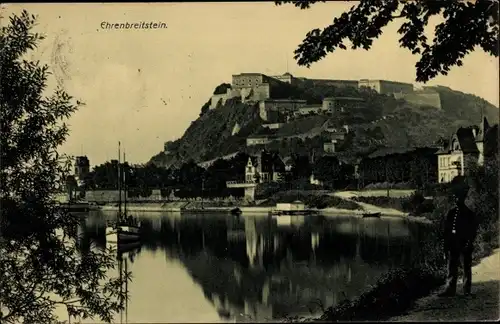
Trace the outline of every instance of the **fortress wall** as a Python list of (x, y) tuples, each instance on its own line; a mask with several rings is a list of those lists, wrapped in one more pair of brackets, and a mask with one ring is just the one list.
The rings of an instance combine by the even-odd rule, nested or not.
[(285, 123), (271, 123), (267, 124), (263, 124), (262, 127), (272, 129), (277, 129), (281, 128), (284, 124)]
[(353, 87), (358, 88), (358, 81), (356, 80), (338, 80), (318, 79), (309, 79), (315, 84), (320, 85), (324, 85), (338, 87)]
[(218, 103), (225, 104), (225, 102), (227, 98), (227, 94), (218, 94), (216, 95), (212, 95), (211, 100), (210, 109), (214, 109), (216, 108)]
[(256, 87), (255, 88), (254, 86), (252, 99), (256, 101), (264, 100), (270, 98), (271, 92), (271, 85), (269, 84), (263, 84)]
[(403, 83), (399, 82), (394, 82), (390, 81), (380, 80), (380, 91), (378, 91), (382, 94), (387, 94), (399, 92), (408, 93), (412, 93), (414, 88), (412, 84)]
[(429, 106), (433, 107), (437, 109), (441, 109), (441, 102), (439, 93), (435, 92), (415, 92), (413, 93), (406, 94), (402, 97), (408, 102), (416, 105), (423, 106)]

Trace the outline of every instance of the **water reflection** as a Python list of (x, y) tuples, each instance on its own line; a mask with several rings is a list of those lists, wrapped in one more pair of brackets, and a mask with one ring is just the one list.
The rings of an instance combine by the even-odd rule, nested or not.
[[(385, 272), (412, 259), (425, 232), (419, 230), (422, 225), (398, 219), (364, 219), (349, 217), (338, 217), (334, 218), (293, 216), (289, 217), (238, 217), (223, 215), (190, 215), (146, 213), (139, 216), (144, 227), (144, 239), (140, 250), (136, 251), (129, 267), (134, 279), (129, 288), (131, 296), (128, 307), (128, 322), (175, 322), (258, 321), (275, 320), (287, 315), (306, 315), (319, 311), (318, 302), (326, 307), (337, 303), (346, 298), (352, 299), (360, 295)], [(94, 212), (90, 214), (83, 225), (84, 238), (81, 246), (90, 246), (91, 241), (101, 247), (105, 246), (105, 220), (114, 217), (113, 213)]]

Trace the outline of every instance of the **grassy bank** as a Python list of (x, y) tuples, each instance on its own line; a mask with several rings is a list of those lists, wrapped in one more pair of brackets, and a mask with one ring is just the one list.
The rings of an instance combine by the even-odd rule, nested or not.
[(335, 208), (350, 210), (355, 210), (360, 209), (360, 206), (354, 202), (337, 197), (321, 193), (311, 193), (310, 191), (294, 190), (290, 190), (288, 191), (282, 191), (274, 194), (259, 206), (276, 206), (276, 203), (290, 203), (298, 200), (303, 202), (307, 207), (321, 209), (334, 207)]
[(419, 216), (424, 214), (433, 212), (435, 208), (432, 200), (425, 199), (422, 193), (418, 191), (407, 197), (398, 197), (376, 196), (361, 196), (353, 197), (352, 200), (373, 205), (384, 208), (389, 208), (398, 210), (403, 212), (408, 213), (413, 216)]

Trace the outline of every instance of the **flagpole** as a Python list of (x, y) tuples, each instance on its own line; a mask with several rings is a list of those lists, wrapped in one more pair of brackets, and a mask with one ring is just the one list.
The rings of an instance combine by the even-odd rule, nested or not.
[(120, 168), (121, 160), (121, 149), (120, 151), (121, 146), (121, 142), (119, 140), (118, 145), (118, 207), (119, 211), (118, 213), (118, 217), (121, 218), (122, 209), (121, 208), (121, 166)]

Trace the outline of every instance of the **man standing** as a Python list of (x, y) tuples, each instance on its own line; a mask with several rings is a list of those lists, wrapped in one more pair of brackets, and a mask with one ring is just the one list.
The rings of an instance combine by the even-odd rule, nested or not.
[(444, 248), (447, 258), (448, 268), (448, 272), (445, 290), (439, 295), (440, 297), (453, 296), (456, 294), (456, 289), (458, 273), (458, 267), (460, 260), (460, 256), (463, 256), (463, 261), (464, 283), (463, 290), (465, 295), (470, 295), (471, 291), (472, 263), (473, 244), (477, 233), (478, 223), (476, 219), (476, 215), (464, 204), (469, 190), (465, 177), (458, 176), (453, 179), (451, 184), (453, 197), (455, 206), (447, 213), (444, 226)]

